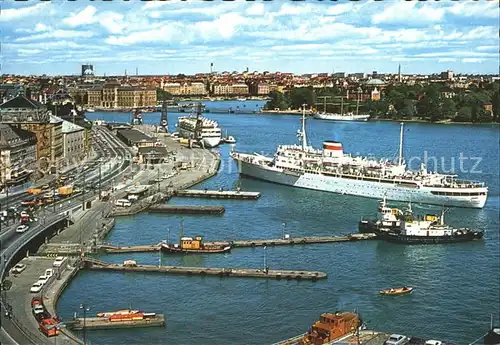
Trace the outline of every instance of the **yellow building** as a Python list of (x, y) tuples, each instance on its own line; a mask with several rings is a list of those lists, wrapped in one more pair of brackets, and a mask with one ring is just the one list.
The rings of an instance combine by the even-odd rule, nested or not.
[(87, 90), (88, 100), (88, 105), (92, 107), (115, 108), (151, 107), (156, 106), (157, 98), (156, 89), (152, 88), (145, 88), (130, 86), (122, 86), (116, 81), (112, 80), (103, 85), (102, 87), (89, 89)]

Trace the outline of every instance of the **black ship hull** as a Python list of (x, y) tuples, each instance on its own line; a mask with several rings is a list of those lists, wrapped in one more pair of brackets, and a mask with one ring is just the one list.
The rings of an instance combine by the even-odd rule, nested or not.
[(458, 234), (451, 236), (411, 236), (390, 232), (376, 231), (378, 237), (389, 242), (395, 243), (406, 244), (438, 244), (455, 243), (472, 241), (481, 239), (483, 236), (483, 232), (471, 232), (463, 234)]
[[(375, 220), (363, 220), (359, 222), (358, 229), (359, 233), (377, 233), (379, 232), (381, 227), (379, 223)], [(384, 225), (383, 228), (389, 230), (389, 231), (393, 231), (400, 228), (400, 226), (395, 224), (391, 225), (393, 226), (388, 225)]]
[[(494, 329), (492, 329), (484, 336), (483, 340), (485, 345), (499, 345), (500, 343), (500, 333), (495, 332)], [(496, 327), (496, 329), (500, 329), (500, 327)]]

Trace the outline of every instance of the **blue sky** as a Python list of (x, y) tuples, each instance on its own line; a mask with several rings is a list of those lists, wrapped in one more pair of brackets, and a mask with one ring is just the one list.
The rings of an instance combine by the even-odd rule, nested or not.
[(499, 73), (499, 0), (478, 0), (411, 2), (396, 0), (377, 1), (363, 0), (358, 2), (344, 1), (249, 1), (237, 0), (232, 2), (191, 0), (182, 1), (82, 1), (53, 0), (49, 2), (28, 1), (24, 2), (3, 1), (0, 19), (2, 42), (2, 72), (22, 74), (78, 74), (82, 63), (93, 63), (97, 74), (124, 74), (125, 69), (132, 75), (138, 67), (140, 74), (167, 74), (208, 72), (212, 61), (216, 71), (242, 71), (248, 67), (251, 71), (278, 71), (300, 73), (329, 72), (363, 72), (396, 73), (400, 63), (403, 73), (436, 73), (450, 68), (458, 73)]

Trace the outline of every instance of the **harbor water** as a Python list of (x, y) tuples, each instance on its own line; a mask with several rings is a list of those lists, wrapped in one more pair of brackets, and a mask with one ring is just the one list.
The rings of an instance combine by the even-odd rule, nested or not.
[[(498, 126), (441, 125), (409, 123), (405, 125), (404, 155), (414, 168), (418, 168), (418, 157), (427, 157), (431, 170), (454, 170), (459, 176), (486, 182), (489, 187), (489, 198), (484, 209), (449, 209), (446, 214), (448, 224), (485, 230), (484, 240), (450, 245), (403, 245), (371, 241), (261, 248), (238, 248), (225, 255), (162, 256), (158, 253), (103, 255), (100, 259), (116, 262), (132, 259), (140, 263), (182, 266), (244, 267), (263, 268), (265, 263), (273, 269), (317, 270), (328, 273), (328, 279), (316, 282), (302, 281), (283, 281), (234, 278), (173, 276), (160, 274), (81, 271), (60, 298), (57, 309), (63, 319), (70, 319), (81, 303), (87, 303), (93, 313), (129, 308), (166, 314), (166, 328), (94, 331), (86, 332), (91, 344), (269, 344), (305, 332), (322, 312), (358, 309), (370, 329), (436, 339), (445, 339), (461, 344), (472, 342), (488, 330), (491, 313), (498, 320), (500, 310), (499, 273), (499, 130)], [(227, 211), (221, 216), (184, 216), (184, 235), (203, 235), (206, 240), (277, 238), (284, 232), (292, 237), (340, 235), (355, 232), (362, 216), (375, 216), (378, 200), (293, 188), (240, 177), (229, 155), (231, 149), (273, 155), (278, 144), (296, 144), (299, 116), (243, 114), (203, 114), (218, 121), (223, 130), (236, 138), (238, 144), (219, 146), (223, 164), (217, 176), (201, 184), (198, 188), (219, 189), (234, 189), (238, 186), (245, 190), (262, 192), (259, 200), (214, 200), (178, 198), (170, 202), (180, 204), (223, 205)], [(346, 153), (392, 159), (398, 155), (399, 123), (390, 122), (342, 123), (307, 119), (308, 142), (319, 148), (325, 139), (341, 141)], [(118, 245), (155, 244), (166, 238), (177, 242), (181, 218), (173, 215), (141, 213), (135, 217), (119, 218), (108, 238), (109, 242)], [(395, 297), (379, 295), (378, 290), (405, 285), (415, 288), (412, 294)], [(109, 113), (92, 113), (89, 118), (123, 122), (129, 121), (131, 114)], [(441, 207), (412, 205), (415, 212), (441, 213)], [(144, 123), (159, 124), (160, 113), (145, 113)], [(170, 113), (169, 123), (172, 130), (177, 117), (184, 114)], [(254, 108), (256, 101), (248, 101), (248, 107)]]

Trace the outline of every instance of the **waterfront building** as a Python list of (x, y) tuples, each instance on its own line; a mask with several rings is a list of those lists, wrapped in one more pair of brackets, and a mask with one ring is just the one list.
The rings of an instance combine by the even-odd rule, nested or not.
[(85, 142), (86, 136), (85, 129), (80, 126), (65, 120), (62, 120), (63, 149), (64, 165), (72, 163), (71, 162), (80, 161), (85, 158), (86, 152)]
[(100, 86), (94, 86), (86, 90), (87, 92), (87, 104), (92, 107), (113, 108), (125, 108), (148, 107), (152, 107), (156, 105), (156, 90), (153, 88), (147, 88), (125, 85), (126, 86), (121, 85), (117, 80), (111, 80)]
[(0, 124), (0, 183), (3, 185), (13, 184), (12, 185), (23, 183), (36, 168), (36, 136), (31, 132), (5, 124)]
[(132, 129), (123, 129), (117, 131), (117, 137), (121, 139), (126, 145), (139, 149), (149, 147), (154, 147), (156, 143), (156, 139), (149, 136), (139, 131)]

